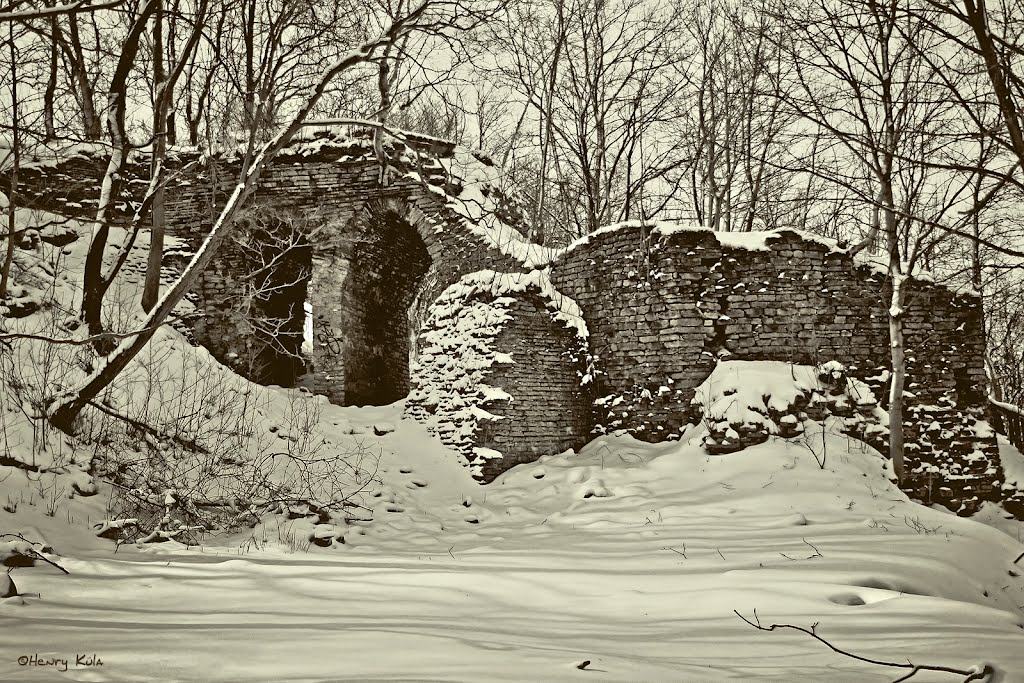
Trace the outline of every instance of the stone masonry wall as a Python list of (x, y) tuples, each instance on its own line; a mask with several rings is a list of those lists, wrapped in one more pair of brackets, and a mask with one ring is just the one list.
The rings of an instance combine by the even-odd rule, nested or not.
[[(316, 230), (312, 238), (313, 264), (307, 298), (313, 309), (314, 346), (310, 369), (315, 389), (341, 404), (388, 403), (405, 395), (407, 384), (408, 327), (404, 317), (428, 267), (433, 275), (423, 297), (429, 300), (462, 275), (491, 266), (513, 271), (524, 266), (464, 227), (461, 217), (447, 207), (449, 196), (425, 189), (422, 180), (397, 174), (384, 186), (379, 185), (380, 164), (362, 150), (360, 156), (338, 156), (334, 149), (328, 157), (281, 158), (266, 171), (252, 202), (260, 211), (301, 214)], [(237, 324), (217, 306), (207, 306), (202, 302), (218, 300), (239, 281), (242, 272), (231, 268), (233, 246), (228, 243), (216, 259), (223, 264), (210, 270), (197, 289), (197, 307), (206, 314), (206, 321), (195, 337), (199, 342), (213, 347), (233, 334)], [(178, 189), (166, 214), (174, 226), (186, 226), (196, 247), (208, 229), (211, 210), (226, 194), (230, 184), (226, 179), (215, 191), (198, 184)], [(232, 169), (219, 168), (216, 176), (231, 179)], [(382, 315), (392, 323), (385, 334)], [(381, 238), (406, 236), (392, 241)]]
[[(818, 240), (789, 231), (736, 238), (703, 230), (653, 229), (634, 225), (599, 233), (559, 257), (550, 269), (553, 285), (579, 302), (591, 334), (591, 351), (597, 360), (597, 411), (594, 418), (598, 431), (623, 429), (644, 440), (659, 441), (677, 436), (679, 427), (692, 419), (693, 389), (709, 375), (718, 359), (777, 360), (809, 365), (838, 360), (878, 395), (886, 398), (890, 366), (885, 274)], [(982, 316), (979, 298), (923, 282), (913, 282), (905, 323), (909, 395), (905, 428), (910, 491), (924, 500), (936, 500), (958, 508), (996, 497), (1001, 474), (995, 440), (982, 421), (986, 415)], [(886, 451), (886, 441), (878, 437), (871, 445)]]
[(515, 465), (583, 445), (589, 438), (590, 404), (586, 329), (577, 305), (554, 288), (541, 270), (525, 274), (484, 271), (468, 275), (447, 289), (435, 301), (420, 333), (421, 351), (413, 373), (413, 389), (406, 403), (406, 414), (422, 422), (447, 445), (464, 455), (476, 476), (486, 482)]
[(482, 477), (486, 482), (516, 465), (537, 460), (541, 456), (579, 448), (589, 440), (589, 412), (586, 387), (581, 385), (582, 366), (577, 339), (570, 331), (555, 321), (542, 302), (534, 296), (516, 300), (509, 310), (512, 319), (494, 340), (494, 350), (510, 355), (512, 363), (496, 367), (491, 376), (491, 383), (511, 396), (511, 400), (492, 404), (487, 410), (500, 419), (483, 423), (477, 439), (478, 446), (502, 453), (502, 458), (483, 461)]
[[(253, 258), (240, 247), (245, 231), (236, 227), (190, 295), (198, 315), (190, 331), (216, 358), (255, 381), (289, 384), (302, 376), (333, 401), (344, 404), (387, 403), (406, 395), (408, 383), (408, 306), (417, 295), (428, 302), (464, 274), (486, 268), (514, 271), (524, 269), (522, 261), (499, 248), (505, 242), (526, 243), (517, 230), (520, 219), (516, 204), (476, 178), (489, 168), (487, 159), (456, 155), (452, 146), (437, 140), (393, 140), (385, 146), (385, 165), (375, 156), (369, 136), (363, 134), (301, 141), (285, 149), (264, 172), (249, 203), (249, 217), (264, 222), (300, 222), (306, 225), (311, 252), (300, 255), (305, 272), (293, 289), (291, 306), (279, 296), (273, 308), (295, 312), (286, 327), (301, 330), (304, 303), (312, 304), (314, 347), (310, 358), (296, 357), (293, 344), (253, 333), (261, 322), (247, 319), (238, 302), (251, 302)], [(169, 179), (165, 210), (169, 233), (185, 240), (194, 252), (204, 238), (240, 175), (239, 159), (231, 156), (204, 158), (184, 151), (168, 159)], [(23, 198), (33, 206), (83, 218), (93, 217), (100, 179), (107, 163), (105, 154), (84, 151), (57, 165), (29, 165), (21, 172)], [(146, 156), (136, 154), (126, 170), (114, 221), (125, 223), (147, 187), (149, 170)], [(470, 187), (467, 204), (477, 208), (482, 200), (507, 232), (497, 241), (468, 223), (458, 195)], [(179, 250), (170, 261), (179, 267), (188, 261), (189, 250)], [(271, 285), (286, 283), (283, 275)]]
[[(253, 376), (288, 356), (289, 374), (310, 373), (313, 388), (338, 403), (380, 403), (398, 399), (412, 386), (409, 415), (427, 421), (438, 418), (421, 382), (409, 376), (408, 309), (418, 297), (432, 310), (455, 304), (443, 294), (478, 271), (505, 273), (564, 295), (590, 332), (584, 350), (551, 315), (551, 293), (491, 293), (510, 310), (489, 343), (516, 362), (498, 363), (486, 373), (502, 400), (488, 399), (486, 407), (496, 418), (465, 434), (455, 418), (437, 427), (443, 439), (475, 455), (487, 480), (517, 463), (581, 444), (586, 434), (621, 429), (651, 442), (673, 438), (694, 418), (693, 392), (721, 359), (778, 360), (811, 365), (836, 360), (884, 401), (890, 376), (885, 269), (794, 231), (733, 235), (668, 226), (625, 225), (601, 231), (550, 260), (527, 258), (533, 246), (518, 232), (521, 222), (515, 203), (475, 177), (492, 166), (477, 158), (461, 176), (453, 171), (455, 151), (436, 142), (390, 144), (383, 170), (366, 136), (297, 143), (268, 166), (252, 199), (253, 215), (268, 224), (300, 221), (308, 243), (280, 275), (294, 287), (266, 306), (288, 319), (284, 357), (277, 338), (260, 338), (231, 302), (241, 298), (253, 260), (239, 239), (225, 245), (197, 286), (195, 337), (222, 360)], [(985, 422), (984, 335), (980, 300), (927, 282), (913, 281), (906, 315), (908, 489), (919, 498), (969, 512), (983, 499), (997, 497), (1002, 475), (994, 439)], [(170, 231), (196, 248), (234, 185), (240, 167), (233, 157), (206, 159), (185, 153), (172, 159), (166, 212)], [(105, 156), (82, 153), (61, 164), (23, 167), (20, 191), (37, 207), (88, 219), (93, 213)], [(142, 156), (129, 165), (116, 212), (122, 222), (140, 200), (147, 184), (148, 164)], [(313, 352), (296, 363), (292, 357), (303, 303), (313, 306)], [(487, 231), (493, 217), (512, 231), (500, 240)], [(884, 430), (863, 438), (884, 452)], [(460, 203), (489, 206), (485, 216), (460, 208)], [(592, 365), (581, 371), (579, 354), (586, 351)], [(451, 321), (466, 311), (456, 307), (446, 313)], [(237, 358), (254, 358), (248, 371)], [(547, 263), (546, 275), (532, 268)], [(451, 358), (453, 369), (466, 358)]]

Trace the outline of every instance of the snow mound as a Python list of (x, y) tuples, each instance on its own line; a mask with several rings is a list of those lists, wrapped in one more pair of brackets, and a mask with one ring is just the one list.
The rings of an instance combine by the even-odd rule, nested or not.
[(696, 390), (693, 403), (700, 412), (709, 431), (703, 442), (708, 453), (728, 453), (765, 441), (771, 436), (794, 437), (804, 432), (803, 422), (808, 418), (823, 419), (829, 414), (844, 418), (844, 432), (862, 426), (867, 418), (876, 418), (877, 401), (867, 384), (847, 376), (845, 367), (834, 360), (816, 367), (773, 361), (722, 361)]

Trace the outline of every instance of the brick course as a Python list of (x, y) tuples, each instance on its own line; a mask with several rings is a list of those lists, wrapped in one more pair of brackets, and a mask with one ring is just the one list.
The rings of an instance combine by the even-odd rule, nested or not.
[[(516, 464), (581, 444), (594, 432), (623, 430), (648, 441), (672, 439), (693, 419), (692, 393), (721, 358), (817, 364), (836, 359), (881, 397), (886, 395), (889, 364), (885, 273), (815, 238), (784, 230), (770, 235), (754, 250), (702, 230), (664, 230), (632, 225), (598, 233), (549, 263), (550, 281), (559, 294), (578, 304), (589, 331), (589, 346), (583, 349), (552, 315), (539, 291), (504, 293), (511, 318), (488, 343), (515, 362), (493, 366), (487, 380), (514, 398), (486, 406), (497, 417), (464, 439), (446, 439), (470, 458), (475, 447), (502, 452), (480, 467), (485, 480)], [(295, 348), (303, 301), (313, 306), (314, 348), (310, 357), (283, 370), (282, 339), (261, 340), (248, 320), (225, 302), (239, 298), (253, 259), (236, 245), (227, 245), (200, 279), (193, 298), (202, 316), (194, 324), (194, 336), (219, 359), (260, 380), (287, 383), (305, 372), (314, 389), (339, 404), (392, 402), (431, 379), (409, 375), (408, 308), (417, 295), (429, 302), (465, 275), (485, 269), (509, 273), (526, 273), (531, 265), (485, 237), (451, 205), (465, 183), (445, 168), (453, 150), (431, 140), (414, 149), (398, 143), (389, 148), (386, 183), (366, 138), (286, 151), (266, 170), (253, 200), (254, 211), (271, 226), (297, 220), (309, 225), (309, 245), (296, 251), (271, 283), (296, 282), (285, 298), (265, 305), (287, 320), (283, 346)], [(919, 498), (969, 512), (983, 499), (998, 497), (1002, 476), (994, 440), (985, 427), (984, 329), (979, 298), (926, 282), (914, 281), (905, 319), (909, 398), (905, 428), (910, 476), (907, 489)], [(170, 185), (166, 214), (172, 231), (197, 247), (238, 176), (238, 162), (229, 158), (200, 159), (186, 154), (171, 160), (171, 172), (183, 171)], [(21, 191), (41, 208), (83, 217), (91, 216), (105, 159), (80, 155), (59, 166), (23, 168)], [(129, 166), (120, 214), (125, 215), (144, 190), (149, 164), (141, 158)], [(515, 202), (486, 187), (502, 224), (516, 229), (522, 224)], [(876, 429), (861, 437), (884, 452), (887, 443)], [(419, 419), (438, 419), (412, 404), (408, 414)]]

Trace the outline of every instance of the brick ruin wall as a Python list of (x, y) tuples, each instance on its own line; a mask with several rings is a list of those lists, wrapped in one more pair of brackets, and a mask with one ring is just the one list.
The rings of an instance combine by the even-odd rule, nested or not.
[[(680, 427), (699, 418), (690, 405), (696, 388), (710, 373), (718, 359), (773, 360), (813, 365), (835, 360), (846, 366), (850, 375), (866, 383), (885, 403), (890, 368), (885, 273), (853, 261), (849, 255), (789, 230), (767, 238), (762, 250), (723, 245), (710, 230), (662, 231), (636, 226), (598, 234), (561, 256), (551, 267), (551, 280), (560, 291), (578, 301), (590, 329), (591, 353), (598, 358), (595, 393), (607, 408), (596, 408), (593, 421), (598, 430), (622, 429), (645, 441), (659, 441), (678, 436)], [(980, 299), (936, 285), (914, 281), (905, 316), (908, 397), (904, 432), (907, 448), (907, 491), (919, 499), (972, 511), (981, 500), (997, 499), (1002, 478), (995, 438), (980, 421), (986, 418), (983, 321)], [(886, 453), (887, 440), (875, 437), (870, 444)]]
[(421, 331), (422, 345), (405, 414), (426, 424), (443, 442), (463, 455), (480, 481), (490, 481), (513, 466), (570, 449), (580, 449), (589, 439), (591, 395), (584, 378), (588, 370), (587, 342), (579, 309), (555, 290), (541, 272), (511, 274), (489, 271), (468, 276), (437, 299)]
[(535, 461), (541, 456), (580, 448), (589, 440), (590, 394), (586, 386), (582, 386), (580, 374), (584, 370), (572, 333), (554, 321), (541, 301), (528, 297), (517, 300), (510, 311), (513, 321), (495, 338), (495, 347), (510, 356), (514, 363), (500, 367), (494, 375), (494, 384), (512, 396), (513, 400), (488, 408), (500, 419), (485, 423), (478, 439), (479, 446), (503, 453), (504, 458), (486, 463), (483, 469), (484, 479), (490, 479), (518, 464)]
[[(622, 430), (648, 441), (671, 439), (696, 418), (690, 399), (720, 358), (816, 364), (836, 359), (885, 401), (889, 363), (884, 275), (816, 240), (783, 230), (755, 250), (724, 244), (710, 231), (663, 231), (628, 226), (595, 235), (556, 258), (547, 269), (554, 288), (581, 308), (588, 330), (594, 383), (583, 386), (570, 339), (533, 293), (511, 294), (513, 315), (493, 340), (494, 349), (515, 361), (491, 368), (488, 381), (513, 397), (486, 406), (498, 419), (481, 424), (468, 439), (443, 439), (466, 454), (478, 448), (500, 451), (503, 457), (485, 462), (481, 475), (486, 481), (516, 464), (584, 444), (595, 432)], [(309, 301), (315, 318), (310, 385), (337, 403), (384, 403), (400, 398), (424, 378), (409, 377), (407, 311), (416, 300), (429, 302), (460, 277), (483, 269), (520, 273), (529, 269), (472, 232), (445, 205), (450, 192), (425, 191), (422, 182), (398, 172), (382, 187), (379, 164), (363, 148), (316, 156), (282, 156), (266, 172), (252, 203), (274, 220), (299, 217), (313, 226), (309, 243), (298, 249), (282, 272), (302, 283), (281, 315), (290, 316), (286, 345), (299, 344), (296, 302)], [(905, 426), (910, 494), (970, 511), (981, 500), (998, 497), (1001, 474), (995, 440), (977, 424), (985, 418), (984, 337), (979, 299), (915, 280), (905, 319), (909, 398)], [(239, 297), (242, 274), (252, 269), (252, 258), (236, 245), (227, 246), (201, 280), (194, 297), (205, 316), (195, 323), (195, 336), (220, 359), (254, 375), (276, 359), (270, 342), (258, 340), (249, 322), (223, 304)], [(173, 230), (196, 247), (232, 184), (237, 169), (226, 162), (176, 182), (168, 192), (167, 214)], [(43, 207), (88, 216), (102, 166), (96, 159), (78, 159), (33, 179), (30, 169), (21, 173)], [(123, 198), (137, 197), (146, 169), (139, 167)], [(444, 418), (426, 415), (411, 402), (408, 414), (419, 419)], [(870, 444), (885, 452), (886, 442), (877, 437)], [(247, 371), (238, 358), (253, 359)], [(609, 412), (610, 397), (619, 403)]]
[[(197, 314), (187, 330), (220, 361), (252, 380), (285, 385), (301, 383), (343, 405), (384, 404), (404, 397), (408, 391), (409, 326), (407, 313), (414, 299), (429, 301), (464, 274), (486, 268), (517, 271), (523, 265), (467, 227), (464, 218), (447, 205), (461, 189), (461, 180), (438, 163), (453, 151), (431, 143), (415, 151), (400, 142), (388, 147), (387, 181), (381, 184), (381, 166), (366, 139), (297, 150), (285, 149), (264, 172), (250, 201), (249, 219), (241, 221), (189, 295)], [(168, 255), (167, 263), (180, 270), (201, 243), (236, 182), (241, 168), (237, 159), (203, 159), (185, 153), (170, 160), (165, 212), (169, 233), (184, 240), (189, 247)], [(22, 190), (32, 206), (85, 219), (93, 217), (106, 157), (80, 154), (55, 167), (29, 166), (21, 171)], [(133, 204), (139, 203), (148, 183), (148, 163), (143, 158), (127, 165), (115, 222), (126, 222)], [(296, 224), (305, 237), (276, 262), (269, 278), (253, 278), (274, 255), (253, 250), (260, 232), (278, 233), (278, 244), (286, 244)], [(303, 303), (312, 306), (314, 348), (302, 358)], [(498, 216), (513, 226), (519, 221), (515, 203), (496, 196)], [(252, 296), (260, 284), (277, 293), (269, 298)]]

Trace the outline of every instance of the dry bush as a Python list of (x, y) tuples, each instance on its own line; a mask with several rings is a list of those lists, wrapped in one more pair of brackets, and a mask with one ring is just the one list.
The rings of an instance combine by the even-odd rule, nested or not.
[[(170, 338), (143, 357), (128, 378), (130, 389), (119, 383), (121, 408), (110, 394), (105, 405), (89, 413), (83, 437), (96, 445), (96, 470), (114, 486), (109, 513), (112, 519), (133, 519), (141, 540), (151, 541), (173, 539), (194, 544), (206, 533), (232, 530), (257, 523), (263, 515), (274, 512), (315, 517), (320, 521), (338, 520), (348, 508), (358, 507), (360, 494), (373, 478), (377, 461), (372, 451), (358, 442), (340, 447), (327, 442), (319, 430), (322, 406), (319, 398), (298, 390), (285, 391), (255, 386), (225, 371), (213, 371), (214, 363), (202, 349), (175, 350)], [(109, 535), (125, 538), (124, 528)]]

